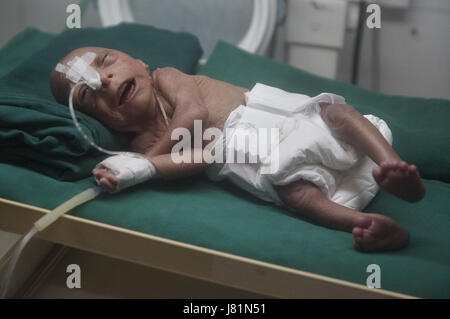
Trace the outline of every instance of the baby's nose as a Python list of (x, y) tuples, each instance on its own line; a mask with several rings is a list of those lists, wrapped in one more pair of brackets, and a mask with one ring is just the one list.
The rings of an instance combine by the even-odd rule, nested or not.
[(111, 80), (113, 76), (111, 73), (107, 74), (102, 73), (101, 76), (102, 87), (105, 88), (106, 88), (110, 85), (111, 81)]

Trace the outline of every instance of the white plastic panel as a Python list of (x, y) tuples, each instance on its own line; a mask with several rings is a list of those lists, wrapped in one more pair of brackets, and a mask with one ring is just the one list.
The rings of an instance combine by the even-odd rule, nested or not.
[[(248, 28), (241, 40), (236, 41), (238, 46), (245, 50), (255, 53), (264, 54), (268, 47), (275, 27), (277, 10), (276, 0), (251, 0), (253, 3), (253, 10), (250, 17), (243, 23), (248, 23)], [(104, 26), (114, 25), (123, 22), (135, 22), (135, 17), (128, 0), (98, 0), (100, 16)], [(223, 3), (217, 2), (217, 7), (223, 6)], [(199, 12), (205, 8), (198, 7)], [(210, 25), (214, 25), (215, 21), (211, 21)], [(209, 3), (209, 7), (214, 5), (214, 3)], [(234, 20), (230, 19), (231, 24)]]
[(288, 62), (291, 65), (306, 71), (322, 76), (333, 79), (335, 79), (336, 75), (338, 54), (337, 50), (319, 47), (315, 47), (299, 45), (290, 45), (287, 52)]
[[(409, 7), (410, 5), (410, 0), (373, 0), (369, 3), (379, 4), (381, 6), (388, 8), (388, 7), (395, 8), (401, 8), (405, 9)], [(425, 0), (427, 1), (429, 1), (430, 0)]]
[(286, 30), (286, 38), (287, 42), (292, 42), (310, 45), (316, 45), (330, 47), (341, 48), (344, 40), (347, 11), (347, 1), (337, 0), (288, 0)]

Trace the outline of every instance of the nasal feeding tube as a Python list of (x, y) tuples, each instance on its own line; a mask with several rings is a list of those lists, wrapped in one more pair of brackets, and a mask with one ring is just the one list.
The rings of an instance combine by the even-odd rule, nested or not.
[[(35, 234), (44, 230), (65, 213), (70, 210), (98, 196), (103, 190), (101, 187), (97, 186), (88, 189), (76, 195), (67, 201), (58, 206), (58, 207), (35, 222), (32, 228), (20, 238), (17, 242), (0, 260), (0, 267), (4, 266), (6, 270), (3, 275), (0, 281), (0, 298), (7, 297), (9, 285), (17, 263), (22, 251)], [(69, 80), (75, 83), (70, 92), (69, 99), (69, 107), (72, 118), (77, 128), (85, 140), (98, 150), (109, 155), (117, 155), (121, 154), (133, 157), (146, 158), (142, 154), (130, 152), (119, 152), (107, 150), (94, 143), (83, 131), (76, 118), (73, 106), (73, 95), (76, 88), (82, 85), (87, 85), (94, 90), (99, 89), (102, 85), (99, 73), (93, 68), (90, 65), (96, 57), (96, 53), (86, 52), (81, 58), (77, 56), (65, 65), (58, 64), (55, 69), (59, 72), (64, 73)]]
[(70, 113), (75, 125), (82, 136), (91, 146), (104, 153), (110, 155), (123, 155), (140, 158), (145, 158), (145, 156), (139, 153), (131, 152), (110, 151), (99, 146), (86, 135), (82, 129), (76, 117), (73, 105), (73, 95), (76, 89), (77, 88), (83, 85), (87, 85), (94, 90), (101, 88), (102, 84), (100, 74), (93, 68), (90, 65), (95, 58), (95, 53), (87, 52), (80, 58), (76, 57), (67, 63), (69, 67), (59, 64), (56, 66), (56, 71), (66, 74), (66, 78), (67, 78), (76, 84), (71, 88), (69, 96), (69, 107)]
[[(123, 155), (134, 158), (134, 164), (132, 160), (126, 160), (129, 166), (125, 169), (133, 168), (138, 173), (143, 175), (137, 179), (139, 183), (144, 178), (157, 175), (154, 167), (146, 158), (143, 154), (131, 152), (122, 152), (106, 150), (93, 142), (83, 131), (76, 118), (73, 103), (73, 95), (76, 89), (82, 85), (87, 85), (94, 90), (101, 88), (102, 84), (100, 75), (90, 64), (94, 61), (96, 54), (92, 52), (88, 52), (80, 57), (76, 56), (65, 65), (58, 63), (55, 70), (65, 74), (67, 79), (74, 83), (69, 95), (69, 108), (71, 116), (77, 128), (85, 140), (91, 145), (98, 150), (109, 155)], [(65, 213), (70, 210), (96, 197), (105, 189), (100, 186), (95, 186), (80, 193), (58, 206), (58, 207), (35, 222), (32, 228), (20, 238), (17, 242), (0, 260), (0, 268), (4, 267), (6, 270), (0, 280), (0, 298), (7, 297), (9, 285), (11, 281), (13, 273), (22, 251), (35, 234), (44, 230)], [(155, 95), (167, 126), (168, 126), (168, 119), (161, 102), (155, 91)], [(136, 164), (138, 158), (141, 160), (141, 165)], [(142, 168), (142, 162), (146, 163)]]

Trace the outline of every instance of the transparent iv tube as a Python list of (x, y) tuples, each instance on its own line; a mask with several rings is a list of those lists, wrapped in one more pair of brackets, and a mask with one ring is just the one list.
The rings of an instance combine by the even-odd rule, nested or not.
[(81, 86), (82, 85), (87, 85), (87, 83), (83, 81), (82, 81), (80, 82), (79, 82), (73, 86), (70, 92), (69, 99), (69, 107), (70, 113), (75, 125), (82, 136), (91, 146), (104, 153), (110, 155), (123, 155), (140, 158), (146, 158), (143, 154), (132, 152), (114, 151), (108, 150), (99, 146), (86, 135), (82, 129), (76, 117), (73, 105), (73, 95), (77, 87)]

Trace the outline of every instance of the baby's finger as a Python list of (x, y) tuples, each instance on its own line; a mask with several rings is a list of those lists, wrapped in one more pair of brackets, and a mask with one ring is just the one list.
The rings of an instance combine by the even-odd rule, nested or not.
[(108, 178), (104, 177), (99, 180), (102, 185), (111, 190), (114, 190), (115, 189), (115, 185), (114, 185), (110, 182)]
[(113, 187), (115, 189), (118, 183), (118, 180), (115, 175), (108, 175), (107, 177), (109, 182)]
[(97, 172), (93, 172), (93, 174), (97, 180), (101, 180), (102, 178), (106, 178), (108, 176), (107, 173), (108, 172), (100, 171), (95, 171)]
[(96, 176), (101, 175), (105, 173), (105, 170), (102, 168), (96, 168), (92, 170), (92, 174)]

